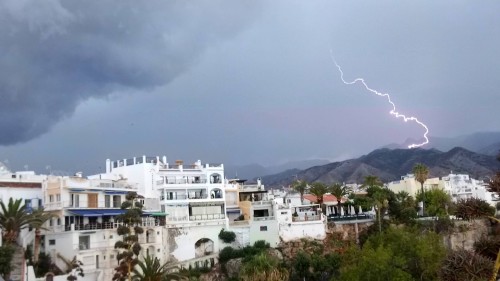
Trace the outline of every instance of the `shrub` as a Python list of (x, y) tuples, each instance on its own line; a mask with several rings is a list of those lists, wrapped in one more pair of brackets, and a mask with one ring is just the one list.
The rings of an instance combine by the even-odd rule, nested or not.
[(222, 241), (226, 243), (230, 243), (234, 242), (236, 238), (236, 234), (234, 232), (230, 231), (226, 231), (223, 229), (222, 229), (219, 234), (218, 236)]
[(444, 281), (465, 281), (474, 280), (472, 281), (487, 280), (490, 276), (494, 263), (493, 261), (478, 254), (462, 249), (451, 251), (443, 263), (440, 272), (440, 279)]
[(489, 205), (486, 201), (476, 198), (469, 198), (465, 199), (461, 199), (456, 205), (455, 215), (460, 218), (466, 220), (470, 220), (486, 216), (493, 216), (495, 213), (495, 208)]

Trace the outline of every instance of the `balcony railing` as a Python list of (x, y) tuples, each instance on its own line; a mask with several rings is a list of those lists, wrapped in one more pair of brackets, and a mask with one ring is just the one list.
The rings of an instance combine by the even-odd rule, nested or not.
[[(207, 194), (195, 195), (191, 195), (179, 194), (181, 195), (167, 196), (160, 196), (160, 200), (168, 200), (166, 201), (174, 200), (199, 199), (207, 199), (208, 197), (208, 195)], [(222, 197), (218, 198), (211, 198), (214, 199), (222, 199)]]
[(193, 221), (211, 220), (224, 219), (225, 219), (225, 214), (207, 214), (205, 215), (194, 215), (189, 217), (190, 220)]
[(92, 209), (113, 209), (120, 208), (122, 201), (112, 201), (107, 202), (103, 200), (93, 201), (95, 202), (89, 201), (85, 201), (75, 201), (71, 202), (71, 201), (48, 202), (44, 204), (45, 210), (50, 211), (55, 210), (59, 210), (63, 208)]
[(321, 220), (321, 216), (319, 215), (315, 215), (311, 216), (300, 216), (292, 217), (292, 221), (295, 222), (313, 221), (317, 221)]
[[(110, 229), (115, 229), (124, 224), (121, 223), (105, 222), (103, 223), (81, 224), (74, 224), (74, 230), (77, 231), (97, 230)], [(139, 226), (144, 227), (164, 226), (166, 221), (162, 220), (147, 220), (139, 224)], [(60, 231), (62, 231), (62, 227), (64, 227), (64, 231), (71, 231), (72, 229), (71, 225), (67, 225), (63, 226), (59, 226), (51, 228), (49, 229), (55, 232)]]
[(252, 201), (251, 204), (254, 205), (272, 205), (272, 201), (267, 200), (263, 200), (261, 201)]
[(253, 220), (256, 221), (264, 221), (275, 220), (275, 217), (273, 216), (268, 216), (264, 217), (254, 217)]
[(205, 184), (207, 183), (207, 179), (192, 180), (190, 179), (170, 179), (168, 177), (166, 181), (160, 180), (159, 179), (156, 183), (157, 185), (172, 184)]

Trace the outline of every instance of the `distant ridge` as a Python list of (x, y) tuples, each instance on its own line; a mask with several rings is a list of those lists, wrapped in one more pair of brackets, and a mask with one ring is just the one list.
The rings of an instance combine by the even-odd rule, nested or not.
[(477, 153), (460, 147), (455, 147), (446, 152), (435, 149), (394, 149), (384, 148), (375, 150), (356, 159), (352, 159), (309, 168), (304, 170), (297, 171), (291, 176), (289, 172), (285, 172), (273, 175), (263, 177), (263, 183), (268, 187), (276, 187), (287, 186), (296, 178), (310, 182), (317, 181), (329, 184), (336, 182), (355, 183), (359, 183), (363, 182), (365, 176), (372, 175), (378, 176), (382, 181), (386, 182), (400, 179), (401, 176), (410, 173), (415, 163), (422, 163), (429, 167), (430, 171), (430, 176), (435, 177), (445, 176), (451, 172), (468, 174), (475, 178), (483, 178), (487, 176), (492, 176), (496, 171), (500, 169), (500, 162), (496, 161), (496, 157)]
[[(500, 147), (500, 132), (478, 132), (470, 134), (453, 137), (439, 137), (429, 136), (430, 143), (423, 147), (428, 149), (433, 148), (443, 151), (447, 151), (455, 147), (462, 147), (471, 151), (483, 154), (495, 156), (499, 153)], [(418, 142), (418, 140), (411, 139), (407, 139), (404, 143), (400, 144), (394, 143), (387, 145), (381, 148), (388, 148), (392, 149), (405, 148), (412, 143)]]

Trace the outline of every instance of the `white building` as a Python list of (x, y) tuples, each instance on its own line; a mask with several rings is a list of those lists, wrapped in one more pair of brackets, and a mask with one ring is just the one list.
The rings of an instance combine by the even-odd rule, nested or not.
[(168, 163), (166, 157), (149, 157), (144, 156), (114, 161), (107, 160), (105, 173), (94, 177), (107, 178), (122, 178), (137, 187), (138, 193), (144, 196), (146, 200), (159, 199), (159, 211), (168, 215), (165, 227), (164, 244), (166, 248), (164, 253), (165, 261), (182, 266), (187, 266), (195, 263), (202, 264), (215, 261), (221, 246), (218, 235), (221, 230), (227, 227), (226, 209), (224, 185), (224, 168), (222, 164), (202, 164), (199, 160), (191, 165), (186, 165), (181, 161), (177, 161), (173, 164)]
[(235, 232), (237, 236), (237, 246), (241, 247), (254, 244), (257, 240), (263, 240), (269, 243), (273, 247), (279, 246), (279, 238), (278, 221), (276, 217), (276, 210), (277, 206), (273, 199), (273, 196), (265, 190), (265, 186), (261, 184), (260, 180), (255, 184), (251, 185), (245, 184), (245, 180), (228, 180), (225, 188), (227, 196), (228, 214), (229, 230)]
[[(53, 261), (60, 267), (64, 269), (65, 265), (63, 258), (70, 260), (74, 257), (83, 262), (83, 268), (86, 273), (101, 273), (103, 280), (111, 280), (114, 273), (114, 269), (118, 264), (116, 256), (118, 252), (114, 248), (115, 243), (121, 238), (117, 234), (117, 227), (121, 224), (115, 217), (126, 212), (121, 209), (121, 203), (125, 201), (125, 195), (131, 191), (138, 192), (137, 188), (123, 179), (116, 180), (95, 178), (91, 179), (82, 177), (80, 173), (72, 177), (63, 177), (49, 176), (43, 183), (43, 195), (45, 203), (45, 210), (53, 213), (55, 217), (48, 222), (47, 229), (44, 233), (42, 248), (45, 252), (51, 255)], [(143, 255), (149, 254), (157, 257), (161, 260), (165, 261), (163, 253), (167, 251), (163, 240), (164, 234), (165, 214), (158, 213), (158, 202), (148, 205), (148, 202), (144, 202), (146, 207), (142, 219), (142, 226), (145, 232), (138, 237), (143, 249)]]
[[(485, 182), (481, 180), (472, 179), (468, 174), (456, 174), (450, 173), (450, 174), (441, 178), (430, 178), (425, 181), (423, 186), (426, 191), (434, 188), (438, 188), (442, 189), (450, 195), (455, 202), (461, 199), (472, 198), (472, 197), (481, 199), (486, 201), (493, 206), (500, 200), (497, 195), (487, 191)], [(413, 174), (409, 174), (401, 177), (401, 180), (388, 183), (388, 188), (396, 193), (403, 191), (407, 192), (414, 198), (421, 188), (419, 182), (417, 182)]]
[(455, 201), (462, 199), (473, 198), (478, 198), (487, 201), (490, 205), (495, 206), (499, 199), (497, 195), (493, 193), (487, 191), (486, 186), (487, 185), (484, 181), (471, 178), (469, 175), (463, 174), (452, 174), (452, 173), (447, 176), (442, 178), (444, 189), (453, 199)]
[[(8, 204), (9, 199), (11, 198), (15, 200), (22, 199), (24, 204), (27, 206), (27, 210), (30, 211), (43, 205), (42, 183), (46, 177), (45, 175), (37, 175), (32, 171), (28, 171), (10, 172), (5, 166), (0, 163), (0, 201), (4, 202), (4, 204)], [(34, 231), (30, 231), (26, 228), (21, 230), (18, 240), (19, 245), (25, 247), (34, 239)]]
[[(414, 174), (408, 174), (401, 177), (401, 180), (390, 182), (387, 184), (387, 188), (391, 190), (395, 193), (399, 193), (401, 191), (407, 192), (410, 196), (415, 197), (421, 189), (421, 185), (415, 178)], [(443, 188), (443, 185), (439, 178), (429, 178), (424, 182), (423, 186), (424, 190), (429, 190), (433, 188)]]

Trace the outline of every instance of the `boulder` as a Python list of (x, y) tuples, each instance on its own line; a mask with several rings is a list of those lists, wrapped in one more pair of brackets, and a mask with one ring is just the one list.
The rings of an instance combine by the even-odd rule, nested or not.
[(226, 268), (227, 274), (229, 278), (236, 278), (239, 276), (242, 265), (242, 262), (243, 258), (238, 258), (234, 259), (228, 260), (225, 266)]

